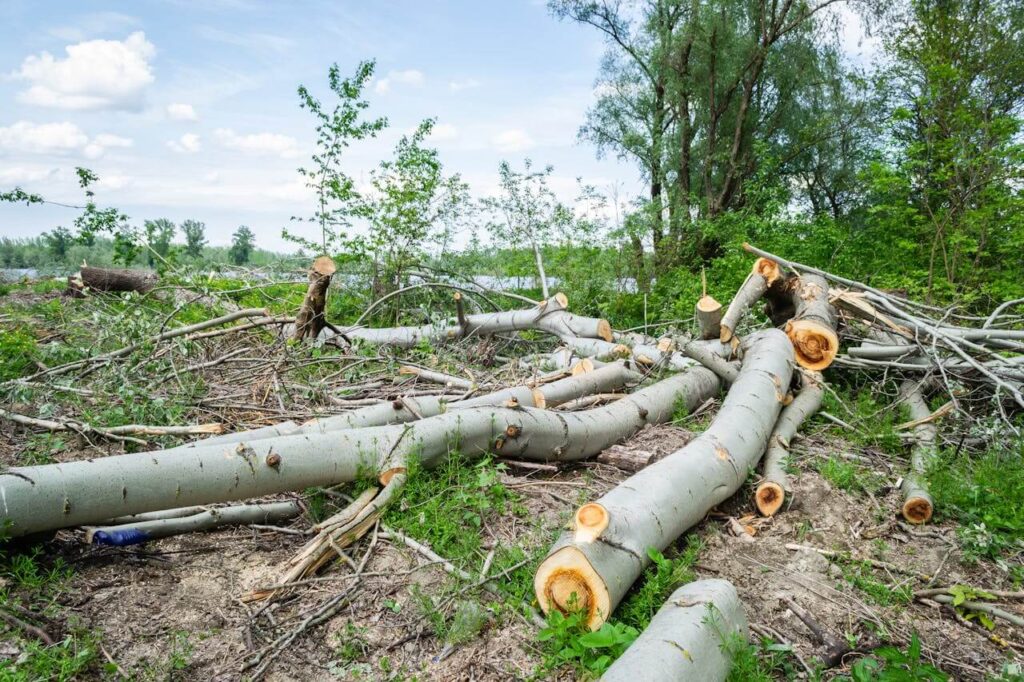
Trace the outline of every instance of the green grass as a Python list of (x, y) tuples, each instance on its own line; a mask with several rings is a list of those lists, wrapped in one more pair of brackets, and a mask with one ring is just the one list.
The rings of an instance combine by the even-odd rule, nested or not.
[(0, 381), (14, 379), (28, 374), (33, 368), (33, 359), (37, 353), (37, 343), (35, 338), (27, 329), (16, 327), (12, 329), (0, 331)]
[(723, 646), (728, 652), (732, 660), (732, 665), (726, 682), (773, 682), (780, 679), (791, 680), (798, 679), (797, 671), (803, 672), (796, 659), (791, 645), (777, 643), (770, 639), (764, 638), (749, 641), (738, 635), (725, 638)]
[(1007, 450), (991, 450), (980, 456), (943, 454), (927, 475), (938, 519), (953, 519), (960, 523), (959, 536), (967, 559), (1005, 559), (1012, 555), (1019, 555), (1024, 549), (1024, 483), (1024, 439)]
[(679, 555), (669, 559), (651, 547), (648, 554), (653, 563), (643, 574), (634, 589), (626, 597), (616, 613), (616, 619), (626, 624), (643, 630), (675, 589), (695, 579), (693, 567), (703, 546), (699, 536), (689, 534), (686, 546)]
[(844, 579), (850, 584), (862, 592), (872, 601), (881, 606), (907, 605), (912, 602), (913, 597), (910, 585), (894, 586), (876, 578), (870, 564), (853, 560), (842, 560), (841, 564)]
[(834, 456), (830, 457), (817, 463), (817, 471), (834, 487), (855, 494), (861, 494), (865, 492), (876, 493), (881, 487), (884, 481), (881, 476), (853, 462)]

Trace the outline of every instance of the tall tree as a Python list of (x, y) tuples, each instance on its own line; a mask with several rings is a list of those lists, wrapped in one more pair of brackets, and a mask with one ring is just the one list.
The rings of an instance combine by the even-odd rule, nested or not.
[(203, 249), (207, 243), (205, 235), (205, 224), (199, 221), (188, 219), (181, 224), (181, 229), (186, 239), (185, 250), (186, 255), (194, 259), (201, 257)]
[(229, 252), (229, 258), (234, 265), (243, 265), (249, 262), (252, 252), (255, 247), (255, 235), (248, 226), (242, 225), (232, 234), (232, 242)]
[(168, 219), (160, 218), (160, 219), (144, 221), (144, 231), (148, 248), (147, 255), (147, 262), (152, 268), (165, 262), (168, 256), (176, 229), (175, 224)]
[(342, 247), (353, 217), (357, 211), (360, 198), (353, 179), (342, 169), (344, 153), (352, 142), (374, 137), (389, 124), (386, 118), (362, 119), (363, 112), (370, 104), (362, 96), (363, 90), (374, 74), (375, 61), (359, 62), (353, 77), (342, 78), (338, 65), (333, 63), (328, 72), (329, 88), (337, 100), (332, 107), (313, 96), (305, 86), (299, 85), (300, 107), (309, 111), (316, 120), (316, 149), (312, 156), (312, 167), (298, 169), (308, 187), (315, 192), (317, 205), (312, 218), (291, 218), (313, 223), (320, 227), (321, 237), (319, 244), (290, 233), (286, 228), (283, 237), (315, 251), (328, 252)]
[(894, 64), (885, 76), (894, 89), (895, 105), (891, 117), (895, 153), (890, 157), (890, 168), (879, 176), (886, 193), (876, 213), (904, 223), (895, 227), (909, 242), (926, 247), (928, 294), (955, 292), (961, 285), (977, 283), (983, 276), (1002, 290), (987, 292), (999, 296), (1020, 292), (1019, 273), (1020, 254), (1024, 244), (1024, 148), (1021, 144), (1021, 117), (1024, 95), (1024, 3), (989, 0), (913, 0), (891, 25), (885, 43)]
[(491, 233), (500, 242), (514, 249), (529, 248), (533, 254), (543, 297), (549, 299), (549, 291), (541, 248), (555, 236), (559, 227), (567, 224), (571, 219), (571, 213), (557, 198), (548, 185), (548, 181), (554, 169), (550, 165), (541, 170), (534, 170), (531, 159), (525, 159), (523, 172), (513, 170), (507, 161), (502, 161), (499, 166), (500, 195), (482, 200), (483, 207), (493, 215), (488, 226)]
[(369, 227), (366, 235), (348, 240), (349, 246), (369, 256), (373, 264), (375, 294), (382, 295), (397, 289), (409, 267), (424, 255), (428, 246), (445, 244), (454, 222), (462, 215), (468, 205), (468, 188), (459, 175), (446, 175), (436, 149), (426, 146), (426, 141), (433, 129), (434, 121), (427, 118), (411, 134), (402, 136), (395, 148), (393, 158), (383, 161), (370, 174), (371, 190), (359, 199), (356, 215), (366, 220)]
[(809, 73), (824, 56), (815, 16), (837, 0), (763, 2), (752, 0), (648, 0), (640, 4), (609, 0), (550, 0), (554, 14), (593, 26), (604, 34), (609, 47), (598, 80), (598, 96), (580, 136), (595, 143), (599, 151), (635, 160), (650, 183), (650, 206), (644, 213), (659, 266), (706, 261), (718, 254), (721, 245), (712, 222), (726, 212), (745, 206), (751, 197), (745, 192), (747, 181), (764, 171), (763, 164), (773, 163), (779, 183), (792, 171), (789, 165), (807, 142), (794, 127), (801, 118), (793, 114), (804, 104)]

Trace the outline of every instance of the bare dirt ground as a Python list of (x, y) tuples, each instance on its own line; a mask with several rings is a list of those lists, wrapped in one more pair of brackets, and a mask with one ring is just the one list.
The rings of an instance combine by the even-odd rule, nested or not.
[[(368, 553), (362, 577), (354, 581), (352, 568), (339, 562), (292, 596), (269, 607), (238, 600), (248, 589), (273, 582), (280, 565), (305, 541), (298, 535), (244, 528), (165, 539), (140, 548), (91, 548), (84, 545), (79, 532), (64, 531), (46, 548), (74, 566), (75, 573), (64, 601), (69, 621), (100, 631), (106, 652), (131, 676), (142, 679), (239, 680), (244, 663), (276, 638), (296, 628), (316, 607), (354, 585), (350, 601), (323, 625), (311, 627), (282, 648), (266, 680), (374, 680), (381, 679), (488, 680), (526, 679), (537, 674), (541, 661), (527, 609), (497, 609), (477, 637), (450, 651), (433, 636), (429, 621), (417, 604), (416, 589), (428, 595), (452, 580), (438, 565), (398, 542), (367, 536), (348, 553), (357, 564)], [(824, 655), (824, 648), (782, 600), (791, 597), (824, 628), (856, 648), (871, 649), (882, 637), (906, 643), (914, 630), (920, 634), (926, 658), (959, 679), (980, 680), (1020, 654), (991, 640), (981, 628), (960, 622), (951, 611), (920, 603), (883, 605), (845, 578), (843, 566), (813, 551), (786, 549), (792, 543), (849, 553), (852, 558), (881, 560), (902, 570), (874, 569), (868, 572), (876, 581), (893, 586), (924, 587), (910, 572), (934, 576), (934, 585), (963, 583), (1013, 589), (999, 571), (985, 564), (963, 564), (952, 527), (937, 525), (913, 530), (896, 521), (898, 493), (872, 499), (835, 490), (808, 465), (824, 452), (843, 454), (843, 441), (813, 437), (801, 443), (802, 472), (795, 478), (791, 505), (773, 520), (749, 519), (754, 511), (748, 490), (730, 500), (695, 529), (705, 543), (696, 568), (700, 577), (723, 577), (735, 582), (752, 624), (791, 645), (805, 662)], [(521, 496), (529, 517), (497, 516), (487, 519), (482, 529), (486, 547), (504, 543), (519, 544), (527, 550), (563, 524), (579, 500), (596, 496), (628, 475), (615, 467), (589, 462), (555, 474), (508, 469), (501, 481)], [(683, 445), (692, 434), (681, 428), (666, 426), (648, 428), (622, 446), (663, 455)], [(730, 516), (751, 525), (754, 535), (730, 533)], [(997, 632), (1009, 643), (1023, 636), (1000, 622)]]

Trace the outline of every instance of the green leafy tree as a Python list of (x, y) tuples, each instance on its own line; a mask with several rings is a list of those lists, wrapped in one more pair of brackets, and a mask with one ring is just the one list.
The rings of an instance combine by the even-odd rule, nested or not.
[(175, 224), (169, 220), (161, 218), (161, 219), (143, 221), (147, 247), (147, 263), (153, 268), (166, 262), (171, 249), (171, 242), (176, 230)]
[(525, 159), (523, 172), (514, 170), (506, 160), (499, 164), (499, 177), (500, 195), (482, 200), (482, 206), (493, 216), (488, 225), (489, 231), (499, 243), (512, 249), (525, 248), (532, 252), (543, 296), (546, 300), (549, 294), (542, 251), (543, 246), (549, 242), (564, 228), (572, 222), (571, 210), (560, 202), (550, 188), (548, 182), (554, 169), (550, 165), (540, 170), (534, 170), (531, 159)]
[(196, 220), (188, 219), (183, 222), (180, 226), (186, 242), (184, 248), (185, 254), (191, 258), (196, 259), (200, 258), (207, 243), (205, 235), (205, 223)]
[(300, 107), (312, 113), (317, 122), (316, 150), (312, 156), (312, 167), (298, 169), (307, 185), (316, 195), (317, 207), (312, 217), (291, 219), (314, 223), (320, 227), (321, 241), (317, 244), (284, 230), (285, 238), (313, 251), (327, 252), (341, 247), (347, 237), (353, 215), (357, 212), (360, 199), (353, 180), (342, 168), (344, 154), (352, 142), (374, 137), (388, 125), (387, 118), (362, 119), (363, 112), (370, 105), (361, 94), (374, 73), (374, 61), (362, 61), (351, 78), (342, 78), (337, 63), (331, 66), (328, 73), (329, 88), (338, 99), (332, 108), (313, 96), (305, 86), (299, 85)]
[(74, 236), (66, 227), (58, 226), (54, 230), (44, 233), (43, 236), (49, 253), (56, 261), (63, 262), (71, 245), (74, 243)]
[(129, 265), (134, 261), (141, 249), (138, 231), (128, 223), (129, 217), (116, 208), (99, 208), (95, 201), (95, 193), (91, 188), (100, 178), (89, 169), (78, 167), (76, 171), (80, 187), (85, 191), (86, 203), (82, 214), (74, 220), (78, 242), (90, 246), (94, 243), (96, 235), (103, 233), (111, 234), (113, 238), (114, 262)]
[(977, 0), (956, 3), (943, 0), (914, 0), (892, 21), (884, 42), (893, 64), (883, 75), (892, 90), (891, 151), (874, 169), (870, 177), (873, 193), (872, 225), (877, 234), (895, 235), (909, 258), (913, 280), (925, 280), (928, 297), (973, 296), (980, 294), (999, 299), (1024, 294), (1019, 275), (1020, 252), (1024, 245), (1024, 206), (1021, 189), (1024, 178), (1024, 147), (1021, 143), (1021, 111), (1024, 104), (1024, 11), (1018, 3)]
[(229, 252), (229, 258), (234, 265), (243, 265), (249, 262), (252, 253), (255, 247), (255, 236), (249, 227), (242, 225), (232, 234), (232, 243)]
[(454, 225), (468, 210), (469, 201), (468, 188), (459, 175), (445, 175), (437, 150), (424, 145), (433, 128), (434, 120), (428, 119), (421, 123), (412, 134), (402, 136), (396, 146), (392, 159), (383, 161), (370, 174), (371, 190), (360, 198), (355, 215), (367, 221), (368, 229), (366, 236), (352, 239), (349, 243), (354, 249), (369, 256), (373, 263), (376, 294), (381, 295), (397, 289), (408, 269), (424, 255), (429, 245), (438, 245), (442, 251), (449, 240)]

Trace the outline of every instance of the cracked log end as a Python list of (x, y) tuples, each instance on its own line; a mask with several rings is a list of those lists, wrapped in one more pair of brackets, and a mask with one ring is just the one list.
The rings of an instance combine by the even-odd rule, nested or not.
[(568, 613), (571, 605), (587, 614), (586, 624), (592, 630), (597, 630), (605, 620), (610, 612), (610, 595), (604, 582), (581, 551), (573, 546), (566, 546), (551, 555), (539, 566), (534, 582), (535, 595), (542, 609), (547, 614), (553, 607), (564, 613)]
[(810, 370), (820, 371), (830, 366), (835, 358), (839, 348), (839, 341), (836, 332), (824, 324), (806, 318), (805, 320), (792, 320), (786, 323), (785, 331), (794, 348), (797, 362), (800, 366)]
[(770, 286), (782, 276), (782, 271), (779, 265), (775, 262), (769, 259), (761, 257), (756, 260), (753, 267), (753, 271), (763, 277), (768, 285)]
[(769, 481), (765, 481), (760, 484), (757, 489), (755, 495), (755, 502), (758, 509), (763, 516), (770, 517), (775, 515), (781, 508), (785, 500), (785, 492), (781, 485), (777, 483)]
[(613, 334), (611, 325), (606, 319), (599, 319), (598, 322), (597, 333), (600, 338), (607, 342), (613, 342)]
[(675, 341), (670, 337), (666, 336), (658, 340), (656, 347), (660, 352), (664, 353), (673, 352), (675, 349)]
[(336, 271), (336, 265), (332, 259), (328, 256), (324, 255), (315, 259), (312, 266), (312, 270), (318, 274), (328, 276), (333, 275)]
[(575, 542), (580, 543), (584, 542), (589, 543), (597, 539), (609, 524), (610, 516), (606, 509), (598, 503), (588, 503), (578, 509), (575, 516)]
[(931, 519), (933, 511), (932, 501), (924, 497), (919, 497), (915, 496), (907, 499), (904, 503), (901, 510), (903, 516), (909, 523), (916, 524), (923, 524)]
[(574, 364), (570, 372), (571, 376), (575, 376), (593, 371), (595, 367), (592, 360), (588, 358), (583, 358)]

